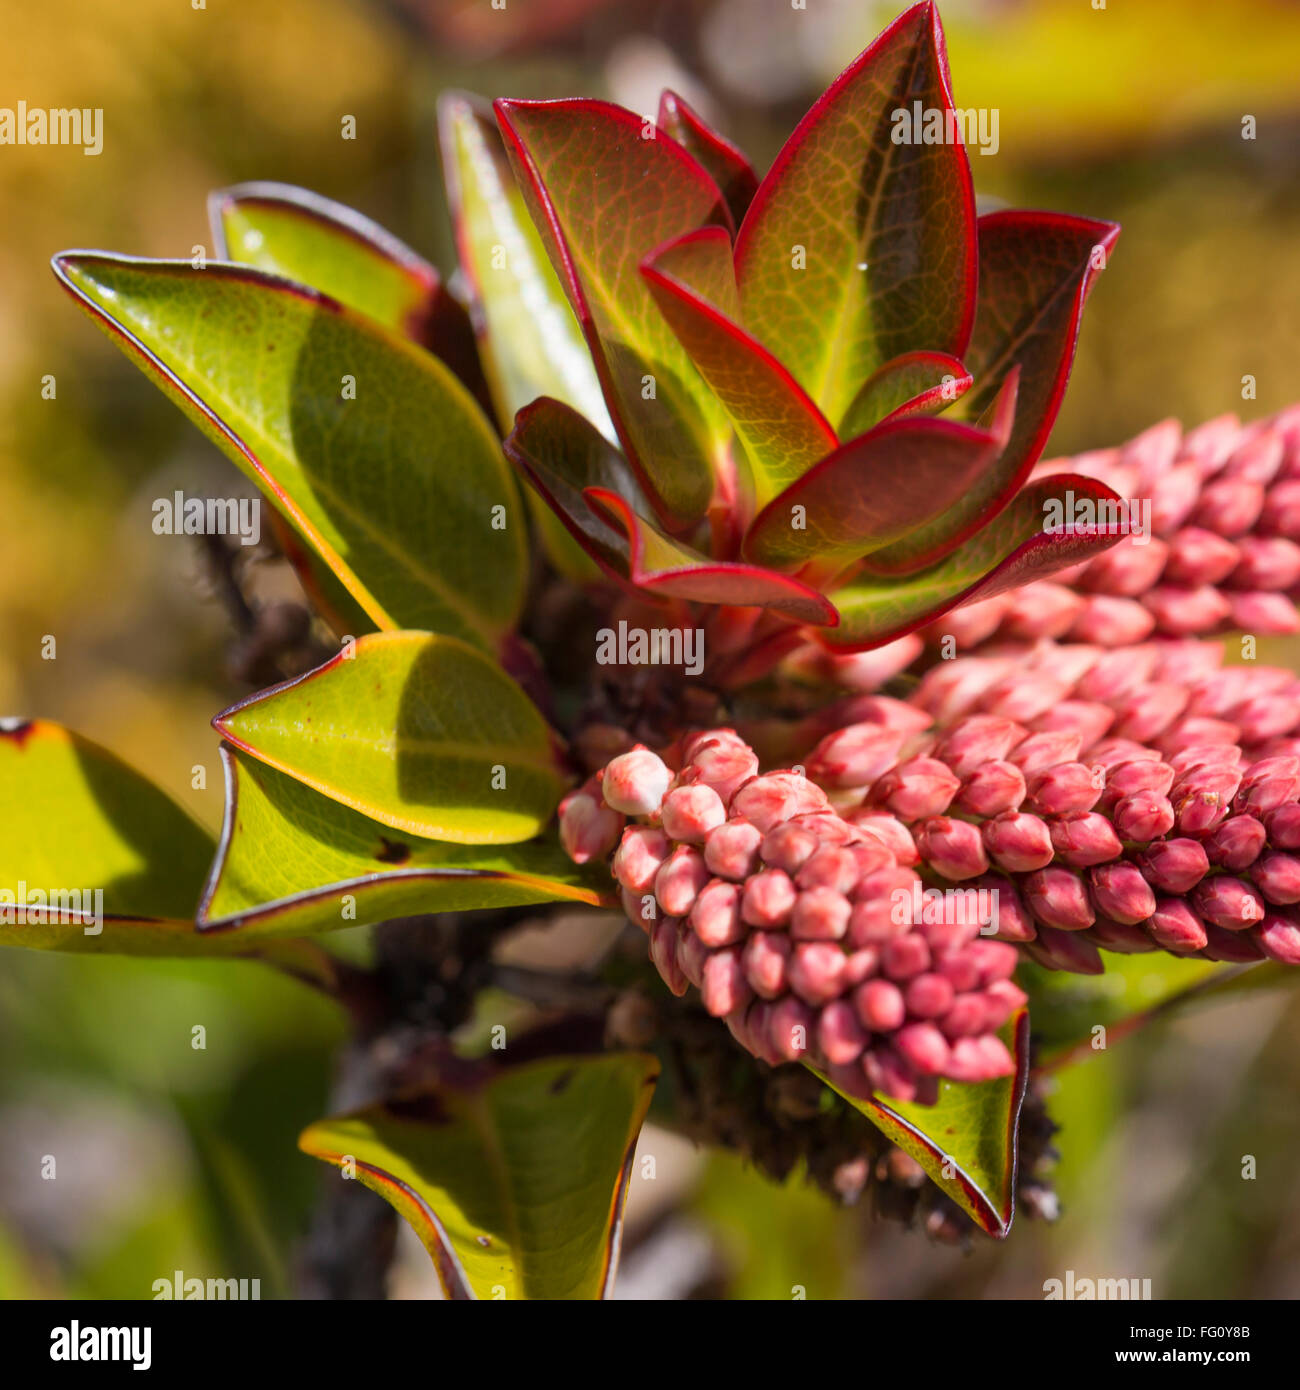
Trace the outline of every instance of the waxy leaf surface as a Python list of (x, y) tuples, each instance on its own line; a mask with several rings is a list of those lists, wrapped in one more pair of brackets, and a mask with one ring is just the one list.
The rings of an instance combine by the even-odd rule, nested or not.
[(215, 718), (213, 724), (230, 743), (353, 809), (407, 834), (465, 844), (506, 844), (530, 838), (550, 819), (564, 787), (550, 730), (528, 697), (493, 661), (456, 639), (421, 632), (369, 634), (312, 672), (244, 700)]
[(226, 820), (219, 851), (199, 906), (198, 923), (210, 940), (221, 941), (227, 933), (285, 934), (333, 930), (410, 915), (564, 901), (598, 904), (609, 882), (575, 867), (552, 836), (503, 847), (455, 844), (403, 835), (240, 751), (222, 748), (226, 779)]
[(666, 89), (661, 96), (658, 118), (660, 128), (685, 148), (708, 171), (723, 194), (736, 227), (741, 225), (758, 186), (758, 179), (746, 156), (733, 144), (709, 126), (695, 110), (675, 92)]
[(966, 393), (973, 380), (961, 361), (944, 353), (917, 351), (904, 354), (879, 368), (861, 387), (845, 414), (840, 431), (842, 438), (850, 441), (888, 419), (938, 414)]
[(614, 1282), (633, 1153), (658, 1074), (658, 1061), (644, 1053), (549, 1058), (506, 1069), (477, 1086), (445, 1084), (421, 1096), (315, 1123), (299, 1137), (302, 1151), (342, 1168), (351, 1159), (358, 1179), (390, 1202), (408, 1221), (431, 1256), (445, 1295), (453, 1299), (598, 1299), (608, 1297)]
[(672, 139), (642, 139), (643, 120), (622, 108), (592, 99), (545, 102), (497, 101), (495, 109), (522, 191), (585, 333), (619, 438), (659, 517), (670, 529), (681, 530), (704, 515), (712, 494), (714, 472), (726, 458), (727, 430), (725, 418), (656, 306), (637, 269), (644, 258), (667, 241), (705, 225), (729, 221), (720, 192), (703, 168)]
[(934, 7), (925, 3), (908, 10), (835, 81), (798, 126), (763, 179), (736, 240), (736, 263), (746, 325), (791, 371), (836, 426), (863, 384), (879, 367), (904, 352), (925, 349), (962, 356), (970, 330), (975, 288), (974, 201), (969, 164), (960, 140), (925, 143), (922, 131), (904, 130), (897, 112), (912, 120), (915, 108), (944, 114), (953, 108), (942, 33)]
[(259, 486), (321, 555), (378, 627), (442, 630), (487, 647), (512, 625), (523, 597), (526, 541), (521, 508), (497, 441), (479, 407), (445, 366), (430, 355), (328, 297), (247, 268), (217, 264), (197, 271), (186, 262), (155, 262), (90, 253), (68, 253), (55, 258), (56, 274), (94, 319)]

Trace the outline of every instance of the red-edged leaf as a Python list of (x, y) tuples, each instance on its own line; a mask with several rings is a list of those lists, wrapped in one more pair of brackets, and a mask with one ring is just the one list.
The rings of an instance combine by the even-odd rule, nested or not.
[(990, 516), (971, 521), (969, 503), (971, 496), (982, 489), (991, 475), (999, 474), (1003, 468), (1016, 418), (1020, 375), (1019, 367), (1014, 367), (1003, 381), (999, 391), (978, 422), (979, 427), (994, 437), (997, 446), (985, 456), (983, 467), (969, 479), (970, 486), (955, 495), (947, 508), (915, 526), (894, 543), (880, 548), (864, 558), (864, 571), (879, 575), (912, 574), (935, 565), (996, 516), (1000, 506)]
[(887, 420), (939, 413), (966, 393), (972, 383), (972, 377), (960, 360), (947, 354), (922, 350), (903, 354), (882, 366), (864, 384), (845, 413), (840, 430), (841, 438), (853, 439)]
[[(746, 324), (791, 370), (833, 423), (839, 421), (863, 382), (885, 362), (917, 348), (963, 355), (972, 322), (976, 278), (975, 209), (969, 162), (960, 140), (937, 144), (895, 143), (896, 112), (953, 109), (943, 35), (935, 9), (927, 2), (907, 11), (835, 81), (794, 131), (762, 182), (736, 241), (736, 264)], [(797, 269), (800, 246), (807, 264)]]
[(738, 324), (739, 305), (729, 237), (723, 228), (708, 227), (681, 237), (656, 250), (640, 268), (663, 315), (728, 414), (749, 463), (749, 508), (758, 509), (837, 446), (838, 441), (828, 422), (783, 365)]
[(759, 515), (745, 538), (743, 553), (757, 563), (793, 569), (809, 561), (849, 561), (894, 541), (953, 506), (998, 455), (1006, 436), (961, 423), (924, 418), (888, 420), (868, 433), (841, 446), (773, 500)]
[(638, 588), (667, 597), (721, 605), (770, 608), (800, 622), (833, 626), (837, 619), (834, 607), (822, 594), (791, 577), (748, 564), (715, 561), (662, 534), (628, 505), (624, 498), (614, 492), (594, 487), (585, 490), (584, 497), (622, 530), (627, 539), (628, 578)]
[(730, 222), (718, 187), (693, 157), (672, 139), (642, 138), (643, 120), (623, 108), (593, 99), (543, 102), (499, 101), (494, 106), (524, 196), (587, 338), (618, 435), (659, 516), (671, 530), (682, 530), (705, 514), (712, 494), (714, 471), (727, 465), (729, 432), (725, 417), (657, 308), (637, 268), (644, 257), (666, 241), (707, 224)]
[[(1116, 224), (1048, 213), (1011, 211), (989, 214), (979, 219), (979, 285), (977, 315), (970, 345), (962, 358), (977, 383), (961, 402), (961, 413), (971, 419), (988, 409), (1012, 371), (1019, 369), (1020, 377), (1015, 420), (1007, 449), (982, 481), (943, 522), (947, 545), (964, 541), (1008, 503), (1028, 477), (1047, 440), (1066, 387), (1082, 312), (1096, 270), (1103, 266), (1120, 232)], [(934, 555), (940, 536), (918, 535), (894, 555), (876, 557), (897, 572)]]
[(658, 118), (659, 127), (689, 151), (711, 175), (723, 194), (736, 226), (741, 224), (758, 186), (757, 176), (745, 155), (733, 144), (713, 129), (675, 92), (666, 89), (661, 96)]
[(250, 265), (308, 285), (370, 316), (429, 350), (446, 363), (489, 414), (491, 406), (467, 309), (448, 291), (436, 268), (386, 229), (352, 209), (305, 189), (274, 182), (249, 182), (212, 193), (208, 204), (216, 258)]
[(880, 646), (961, 605), (975, 602), (1029, 583), (1101, 553), (1121, 539), (1122, 526), (1117, 522), (1052, 529), (1054, 506), (1073, 516), (1079, 502), (1098, 505), (1098, 516), (1113, 515), (1120, 499), (1102, 483), (1074, 475), (1057, 475), (1030, 483), (995, 520), (935, 567), (904, 579), (876, 579), (861, 575), (832, 595), (842, 618), (836, 634), (818, 634), (827, 645), (837, 650), (862, 650)]
[(619, 493), (638, 514), (647, 515), (652, 511), (624, 458), (585, 417), (563, 402), (543, 396), (518, 412), (514, 429), (504, 442), (504, 451), (583, 548), (615, 579), (628, 578), (626, 535), (591, 508), (583, 494), (591, 486)]

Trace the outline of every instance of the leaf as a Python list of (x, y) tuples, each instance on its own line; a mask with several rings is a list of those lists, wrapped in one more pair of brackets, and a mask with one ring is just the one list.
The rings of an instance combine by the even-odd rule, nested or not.
[[(56, 276), (103, 329), (157, 380), (166, 394), (258, 484), (329, 565), (377, 626), (443, 630), (486, 647), (511, 627), (524, 596), (525, 532), (513, 486), (492, 429), (462, 386), (440, 362), (330, 298), (251, 269), (215, 264), (199, 272), (183, 262), (158, 262), (93, 253), (68, 253), (54, 258)], [(343, 399), (344, 376), (355, 382), (355, 399)], [(516, 520), (494, 531), (494, 515)]]
[(1116, 495), (1099, 482), (1072, 475), (1055, 475), (1030, 483), (999, 516), (973, 538), (932, 568), (903, 579), (873, 578), (862, 574), (832, 595), (842, 621), (834, 636), (817, 634), (824, 644), (838, 650), (863, 650), (889, 642), (959, 606), (978, 601), (1024, 585), (1103, 552), (1121, 538), (1120, 522), (1070, 526), (1063, 530), (1050, 530), (1053, 505), (1069, 508), (1070, 503), (1117, 507)]
[(618, 526), (627, 539), (629, 580), (638, 588), (657, 594), (690, 601), (732, 606), (769, 608), (801, 623), (835, 624), (835, 609), (823, 595), (793, 577), (741, 562), (718, 562), (663, 535), (636, 513), (618, 493), (598, 488), (585, 489), (585, 499)]
[(770, 502), (755, 520), (745, 538), (743, 554), (760, 564), (792, 568), (811, 561), (849, 561), (886, 545), (943, 512), (970, 487), (1001, 449), (1006, 437), (957, 422), (921, 418), (890, 419), (864, 435), (841, 446)]
[[(989, 1235), (1001, 1240), (1009, 1234), (1014, 1216), (1019, 1117), (1028, 1079), (1029, 1013), (1022, 1008), (999, 1033), (1017, 1061), (1015, 1075), (977, 1084), (940, 1081), (938, 1102), (931, 1106), (876, 1099), (862, 1100), (836, 1092), (874, 1123), (890, 1141), (916, 1159), (939, 1188), (951, 1198)], [(945, 1166), (954, 1172), (952, 1178), (944, 1175)]]
[(641, 265), (641, 272), (667, 322), (728, 414), (749, 463), (749, 509), (761, 507), (837, 446), (838, 441), (828, 422), (783, 365), (738, 324), (739, 307), (729, 235), (722, 227), (707, 227), (661, 246)]
[(910, 118), (915, 108), (946, 113), (953, 108), (942, 31), (936, 11), (929, 3), (914, 6), (893, 23), (823, 94), (789, 138), (758, 190), (736, 241), (736, 266), (746, 324), (789, 368), (831, 421), (841, 420), (863, 382), (887, 361), (918, 348), (963, 356), (974, 311), (976, 267), (974, 199), (969, 164), (961, 141), (895, 143), (899, 113)]
[(1054, 1069), (1092, 1054), (1093, 1028), (1104, 1027), (1107, 1047), (1156, 1020), (1224, 994), (1300, 983), (1300, 973), (1271, 961), (1252, 965), (1224, 965), (1197, 957), (1177, 957), (1162, 951), (1129, 954), (1104, 952), (1105, 972), (1087, 976), (1047, 969), (1027, 960), (1021, 963), (1017, 978), (1029, 994), (1039, 1068)]
[(530, 216), (488, 105), (467, 94), (449, 91), (438, 98), (438, 117), (444, 172), (460, 263), (468, 291), (471, 310), (502, 431), (509, 432), (517, 412), (539, 396), (550, 396), (574, 407), (611, 441), (617, 439), (583, 335)]
[[(1084, 305), (1095, 275), (1095, 258), (1107, 259), (1121, 231), (1115, 224), (1048, 213), (1009, 211), (989, 214), (979, 219), (979, 287), (974, 331), (963, 359), (976, 384), (962, 401), (961, 413), (972, 419), (990, 408), (1012, 372), (1019, 370), (1016, 411), (1008, 446), (995, 466), (943, 523), (944, 533), (960, 543), (1001, 510), (1023, 485), (1046, 444), (1067, 384)], [(933, 538), (921, 535), (899, 550), (904, 560), (932, 547)]]
[(463, 844), (506, 844), (530, 838), (551, 818), (564, 786), (548, 725), (521, 689), (493, 662), (457, 639), (426, 632), (368, 634), (315, 670), (237, 703), (213, 719), (213, 726), (235, 746), (351, 808), (405, 833)]
[[(312, 943), (295, 941), (263, 944), (233, 933), (220, 939), (205, 938), (195, 930), (195, 906), (213, 854), (212, 838), (159, 788), (100, 746), (49, 720), (0, 722), (0, 887), (18, 901), (22, 890), (82, 894), (79, 910), (76, 898), (60, 898), (62, 922), (0, 922), (0, 945), (90, 954), (118, 954), (167, 957), (209, 955), (260, 957), (307, 981), (328, 988), (334, 976), (335, 963)], [(95, 923), (93, 893), (102, 891), (102, 923)]]
[(351, 1158), (359, 1180), (390, 1202), (412, 1226), (431, 1257), (448, 1299), (595, 1299), (608, 1297), (613, 1285), (634, 1148), (659, 1069), (656, 1059), (644, 1053), (549, 1058), (502, 1071), (477, 1085), (443, 1084), (426, 1095), (315, 1123), (300, 1136), (301, 1150), (341, 1168)]
[(706, 169), (723, 194), (735, 225), (740, 226), (757, 189), (758, 180), (747, 158), (737, 147), (714, 130), (675, 92), (666, 89), (661, 96), (658, 117), (658, 126), (680, 144)]
[(650, 508), (621, 456), (570, 408), (545, 397), (523, 411), (504, 447), (508, 456), (525, 473), (584, 547), (614, 578), (651, 593), (701, 602), (771, 607), (803, 621), (822, 623), (835, 621), (834, 609), (822, 595), (796, 579), (746, 564), (716, 561), (660, 532), (647, 518)]
[(217, 857), (198, 908), (198, 924), (208, 939), (220, 941), (227, 932), (275, 935), (334, 930), (409, 915), (566, 901), (600, 905), (603, 889), (596, 870), (577, 870), (553, 838), (500, 847), (455, 844), (396, 835), (391, 828), (322, 795), (300, 781), (225, 746), (221, 751), (226, 777), (225, 825)]
[(886, 420), (939, 413), (966, 393), (973, 382), (962, 361), (947, 354), (921, 350), (903, 354), (880, 367), (862, 386), (845, 413), (839, 429), (842, 439), (853, 439)]
[(311, 287), (366, 315), (432, 352), (447, 364), (485, 410), (491, 409), (468, 315), (463, 305), (450, 294), (436, 269), (392, 234), (358, 212), (304, 189), (273, 182), (249, 182), (210, 194), (209, 211), (217, 258), (251, 266)]
[(668, 240), (708, 224), (729, 221), (718, 188), (694, 159), (672, 140), (642, 139), (643, 120), (627, 110), (599, 100), (542, 102), (498, 101), (494, 107), (524, 196), (587, 339), (612, 418), (629, 461), (663, 523), (671, 530), (681, 530), (704, 515), (712, 495), (714, 471), (728, 466), (726, 419), (660, 314), (637, 271), (640, 261)]
[(298, 534), (278, 512), (271, 510), (267, 516), (277, 544), (296, 576), (311, 607), (340, 639), (356, 637), (375, 630), (375, 625), (334, 573), (315, 551), (303, 543)]

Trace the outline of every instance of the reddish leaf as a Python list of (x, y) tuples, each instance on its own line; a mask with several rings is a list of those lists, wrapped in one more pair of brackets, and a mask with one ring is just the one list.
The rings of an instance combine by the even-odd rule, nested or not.
[(846, 440), (855, 438), (887, 420), (940, 413), (967, 392), (973, 380), (961, 361), (947, 354), (922, 350), (904, 354), (883, 365), (864, 383), (846, 412), (840, 426), (840, 436)]
[(659, 127), (689, 151), (711, 175), (723, 194), (736, 226), (741, 224), (758, 186), (757, 176), (745, 155), (734, 145), (714, 130), (675, 92), (666, 89), (661, 96), (658, 118)]
[[(927, 2), (907, 11), (835, 81), (794, 131), (761, 184), (736, 241), (736, 264), (746, 323), (788, 366), (833, 422), (840, 419), (864, 381), (885, 362), (917, 348), (963, 355), (973, 317), (976, 275), (975, 210), (969, 163), (960, 140), (935, 144), (894, 142), (896, 112), (953, 109), (943, 35), (935, 9)], [(806, 268), (795, 268), (797, 247), (805, 248)]]
[(739, 308), (729, 237), (723, 228), (709, 227), (677, 239), (656, 250), (640, 268), (666, 320), (727, 412), (749, 463), (749, 491), (752, 507), (759, 508), (837, 446), (837, 437), (819, 410), (785, 368), (737, 323)]
[(979, 220), (979, 296), (974, 333), (963, 359), (977, 384), (963, 399), (961, 413), (971, 418), (988, 409), (1011, 372), (1019, 367), (1020, 377), (1015, 420), (1007, 449), (979, 485), (933, 531), (912, 537), (890, 554), (876, 557), (896, 572), (909, 570), (968, 538), (1008, 503), (1027, 479), (1046, 442), (1067, 383), (1083, 307), (1095, 273), (1094, 258), (1099, 247), (1104, 262), (1120, 233), (1116, 224), (1047, 213), (1009, 211), (986, 215)]
[(800, 622), (833, 626), (837, 620), (835, 609), (824, 596), (789, 576), (746, 564), (715, 561), (663, 535), (630, 507), (624, 498), (614, 492), (594, 487), (585, 490), (584, 497), (622, 530), (627, 539), (627, 571), (630, 581), (641, 589), (668, 597), (720, 605), (770, 608)]
[(1004, 445), (1006, 436), (961, 423), (923, 418), (890, 420), (836, 450), (778, 496), (759, 515), (745, 538), (744, 555), (758, 563), (792, 569), (810, 561), (849, 561), (892, 542), (951, 507), (975, 482)]
[(959, 606), (975, 602), (1034, 581), (1099, 554), (1120, 540), (1124, 528), (1121, 520), (1108, 518), (1098, 526), (1078, 525), (1052, 531), (1052, 504), (1068, 507), (1069, 501), (1118, 507), (1120, 501), (1110, 489), (1094, 480), (1072, 475), (1057, 475), (1030, 483), (997, 518), (938, 565), (906, 579), (876, 579), (860, 576), (833, 594), (842, 621), (834, 636), (818, 634), (826, 645), (838, 650), (865, 650), (889, 642)]
[(729, 430), (724, 416), (661, 315), (636, 269), (643, 258), (664, 242), (710, 223), (730, 223), (717, 186), (697, 161), (672, 139), (642, 138), (643, 120), (622, 108), (592, 99), (543, 102), (499, 101), (494, 106), (524, 196), (588, 340), (612, 418), (630, 462), (665, 526), (680, 531), (704, 515), (710, 501), (714, 471), (728, 459)]

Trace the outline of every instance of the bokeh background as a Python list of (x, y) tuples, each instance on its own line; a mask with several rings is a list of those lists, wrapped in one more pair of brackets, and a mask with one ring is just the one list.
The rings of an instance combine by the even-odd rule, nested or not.
[[(221, 786), (209, 717), (247, 690), (230, 676), (231, 624), (194, 542), (152, 534), (150, 501), (175, 489), (241, 491), (236, 473), (56, 289), (47, 258), (69, 246), (188, 258), (209, 242), (207, 191), (248, 178), (295, 182), (361, 209), (452, 270), (433, 115), (437, 92), (451, 85), (493, 96), (604, 95), (646, 112), (672, 84), (747, 149), (761, 171), (814, 96), (902, 6), (835, 0), (506, 0), (275, 0), (275, 4), (4, 0), (0, 105), (103, 107), (104, 152), (92, 159), (76, 148), (0, 146), (0, 713), (50, 716), (116, 749), (216, 827)], [(943, 5), (958, 105), (999, 109), (1000, 151), (971, 159), (984, 203), (1042, 206), (1119, 220), (1125, 232), (1088, 310), (1074, 377), (1049, 453), (1111, 444), (1172, 413), (1191, 423), (1230, 410), (1252, 419), (1300, 396), (1300, 5), (1279, 0), (950, 0)], [(633, 1192), (622, 1296), (790, 1297), (796, 1283), (813, 1296), (1041, 1297), (1046, 1277), (1150, 1277), (1156, 1297), (1300, 1297), (1300, 993), (1218, 1004), (1153, 1029), (1062, 1074), (1055, 1097), (1062, 1217), (1053, 1227), (1021, 1221), (1002, 1246), (978, 1237), (968, 1254), (834, 1208), (796, 1183), (778, 1190), (740, 1167), (653, 1132), (660, 1179)], [(293, 1292), (292, 1262), (325, 1178), (294, 1146), (299, 1128), (324, 1112), (343, 1025), (327, 1002), (252, 965), (127, 962), (0, 951), (0, 1295), (143, 1297), (170, 1271), (261, 1278), (264, 1298)], [(392, 1276), (393, 1296), (432, 1296), (427, 1259), (407, 1241)], [(62, 1153), (57, 1183), (40, 1181), (39, 1155)], [(1297, 649), (1279, 643), (1260, 655), (1294, 665)], [(190, 1049), (193, 1023), (207, 1027), (207, 1050)], [(210, 769), (206, 789), (191, 786), (196, 763)], [(1241, 1180), (1245, 1154), (1256, 1156), (1257, 1178)], [(356, 117), (356, 140), (341, 139), (343, 116)]]

